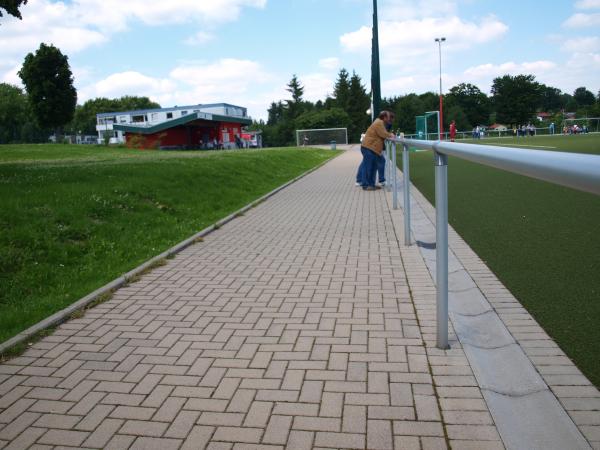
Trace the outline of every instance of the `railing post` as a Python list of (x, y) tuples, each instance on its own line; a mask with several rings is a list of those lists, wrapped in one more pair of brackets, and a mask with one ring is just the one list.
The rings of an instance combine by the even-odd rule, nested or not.
[(404, 242), (406, 246), (410, 246), (411, 242), (410, 231), (410, 216), (411, 212), (410, 203), (410, 183), (409, 150), (408, 146), (405, 143), (403, 146), (403, 158), (404, 198), (404, 233), (405, 237)]
[(440, 349), (448, 349), (448, 240), (448, 188), (447, 183), (448, 175), (448, 157), (436, 151), (434, 152), (435, 163), (436, 218), (436, 285), (437, 290), (436, 299), (437, 305), (436, 309), (437, 313), (437, 347)]
[(386, 154), (387, 152), (386, 170), (385, 168), (386, 174), (385, 176), (386, 180), (386, 184), (385, 188), (387, 192), (391, 191), (391, 185), (390, 181), (391, 177), (391, 145), (392, 145), (391, 141), (387, 140), (386, 141)]
[(397, 174), (397, 142), (391, 143), (392, 149), (392, 162), (391, 166), (393, 183), (393, 209), (396, 210), (398, 209), (398, 197)]

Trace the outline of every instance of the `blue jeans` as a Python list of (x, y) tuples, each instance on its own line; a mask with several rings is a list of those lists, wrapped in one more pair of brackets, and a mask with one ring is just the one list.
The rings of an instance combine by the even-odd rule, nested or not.
[[(359, 166), (356, 177), (356, 183), (357, 183), (362, 186), (366, 186), (365, 175), (364, 171), (365, 169), (365, 159), (363, 154), (363, 158), (360, 165)], [(362, 148), (361, 151), (362, 153)]]
[(385, 178), (386, 159), (383, 154), (379, 156), (378, 155), (377, 168), (378, 175), (379, 181), (379, 183), (385, 183), (386, 179)]
[(363, 156), (363, 162), (361, 163), (361, 167), (359, 167), (359, 173), (357, 177), (361, 177), (358, 182), (364, 187), (375, 186), (375, 180), (377, 169), (378, 160), (379, 156), (374, 152), (364, 147), (361, 147), (361, 152)]

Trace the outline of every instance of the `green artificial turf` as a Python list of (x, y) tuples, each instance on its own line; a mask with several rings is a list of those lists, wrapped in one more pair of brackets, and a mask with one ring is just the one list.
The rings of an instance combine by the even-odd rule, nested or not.
[[(449, 222), (515, 296), (527, 309), (596, 386), (600, 386), (600, 197), (449, 157)], [(600, 154), (600, 135), (585, 135), (581, 136), (563, 136), (516, 139), (484, 139), (476, 143), (533, 146), (544, 146), (543, 150)], [(411, 180), (430, 202), (434, 203), (434, 170), (431, 152), (411, 153)], [(522, 147), (536, 151), (532, 147)]]
[(94, 146), (26, 145), (22, 146), (0, 146), (0, 291), (0, 343), (142, 263), (295, 177), (338, 154), (328, 150), (277, 149), (225, 152), (167, 152), (118, 149)]

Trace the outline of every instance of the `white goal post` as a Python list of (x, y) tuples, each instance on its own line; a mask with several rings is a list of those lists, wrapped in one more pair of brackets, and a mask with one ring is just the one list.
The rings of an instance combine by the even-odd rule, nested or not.
[(348, 144), (348, 135), (347, 128), (329, 128), (325, 129), (296, 130), (297, 146), (328, 145), (334, 140), (337, 144)]
[[(600, 132), (600, 117), (590, 117), (588, 118), (564, 119), (563, 122), (563, 127), (567, 126), (568, 127), (576, 124), (579, 126), (583, 126), (583, 125), (587, 126), (589, 132)], [(557, 130), (560, 134), (563, 130)]]

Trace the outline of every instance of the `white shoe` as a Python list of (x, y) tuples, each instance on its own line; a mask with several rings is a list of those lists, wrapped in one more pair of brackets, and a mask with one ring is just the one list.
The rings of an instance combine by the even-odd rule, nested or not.
[(380, 184), (379, 182), (380, 186), (385, 187), (386, 186), (386, 182), (381, 182)]
[(357, 186), (357, 187), (361, 186), (361, 184), (357, 182), (356, 181), (355, 186)]

